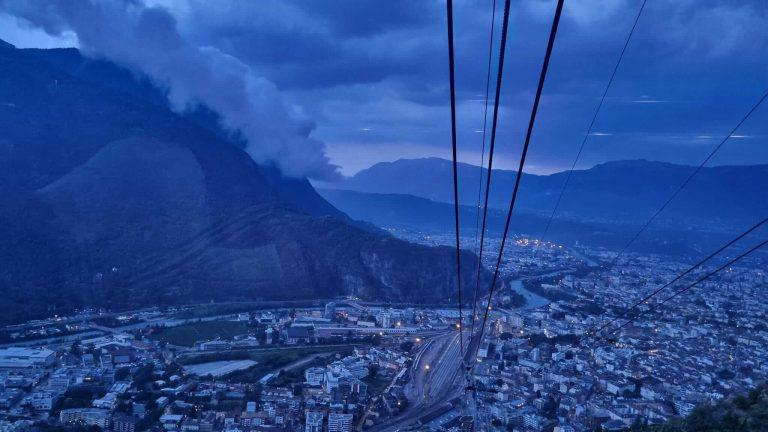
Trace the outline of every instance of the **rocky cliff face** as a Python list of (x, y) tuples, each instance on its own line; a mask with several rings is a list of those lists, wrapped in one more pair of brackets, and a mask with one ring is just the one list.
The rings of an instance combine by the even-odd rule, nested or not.
[[(193, 116), (178, 116), (159, 103), (153, 89), (115, 66), (99, 62), (98, 74), (88, 74), (94, 65), (72, 50), (34, 51), (0, 47), (0, 131), (0, 190), (4, 203), (0, 212), (0, 314), (5, 322), (65, 312), (81, 306), (103, 306), (118, 309), (146, 306), (237, 300), (330, 298), (351, 293), (367, 299), (421, 302), (456, 301), (453, 249), (416, 246), (396, 239), (354, 221), (322, 199), (305, 179), (287, 179), (270, 167), (258, 166), (224, 135), (196, 122)], [(465, 285), (472, 285), (473, 256), (465, 254)]]

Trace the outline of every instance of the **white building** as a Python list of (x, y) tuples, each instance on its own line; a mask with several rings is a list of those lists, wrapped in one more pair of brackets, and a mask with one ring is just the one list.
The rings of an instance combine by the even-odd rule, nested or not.
[(255, 413), (256, 411), (257, 405), (255, 401), (248, 401), (246, 405), (246, 412), (251, 413)]
[(57, 393), (50, 391), (36, 391), (26, 398), (25, 402), (31, 404), (33, 408), (37, 411), (50, 411), (53, 407), (56, 402), (59, 398), (59, 396)]
[(59, 369), (49, 377), (48, 387), (51, 391), (60, 393), (64, 393), (69, 387), (73, 382), (72, 376), (70, 374), (66, 369)]
[(305, 419), (305, 432), (323, 432), (323, 424), (324, 416), (323, 412), (317, 411), (307, 411)]
[(328, 432), (351, 432), (353, 424), (353, 414), (334, 413), (330, 413), (328, 417)]
[(112, 392), (106, 394), (101, 398), (93, 400), (92, 405), (97, 408), (112, 409), (117, 405), (117, 394)]
[(320, 367), (311, 367), (305, 370), (305, 384), (312, 386), (319, 386), (323, 383), (325, 375), (325, 369)]
[(82, 423), (88, 425), (94, 425), (102, 428), (106, 428), (109, 422), (109, 411), (104, 409), (94, 408), (77, 408), (75, 409), (66, 409), (61, 411), (60, 416), (60, 421), (63, 423)]
[(42, 369), (53, 365), (55, 358), (55, 353), (51, 350), (43, 348), (38, 349), (19, 347), (11, 347), (7, 348), (0, 348), (0, 370)]

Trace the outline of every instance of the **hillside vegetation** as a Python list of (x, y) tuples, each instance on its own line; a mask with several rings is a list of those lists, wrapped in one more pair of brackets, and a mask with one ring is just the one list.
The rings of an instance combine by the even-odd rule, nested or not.
[(724, 432), (728, 431), (759, 432), (768, 431), (768, 384), (764, 383), (746, 394), (721, 401), (713, 405), (703, 405), (698, 407), (686, 418), (673, 420), (661, 426), (649, 426), (633, 429), (633, 431), (652, 432)]

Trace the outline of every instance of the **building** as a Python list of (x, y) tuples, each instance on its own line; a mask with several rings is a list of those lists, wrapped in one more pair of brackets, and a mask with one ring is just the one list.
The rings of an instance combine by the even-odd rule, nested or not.
[(376, 318), (378, 324), (382, 327), (387, 328), (391, 327), (391, 315), (387, 312), (381, 312)]
[(312, 328), (308, 326), (303, 326), (294, 325), (286, 329), (286, 342), (289, 344), (305, 343), (309, 343), (312, 336), (311, 334)]
[(112, 409), (116, 406), (118, 401), (117, 398), (117, 394), (109, 392), (105, 394), (102, 398), (94, 399), (92, 405), (97, 408)]
[(402, 335), (414, 334), (418, 332), (418, 328), (412, 327), (379, 328), (373, 327), (368, 327), (361, 324), (364, 322), (358, 322), (358, 326), (350, 326), (326, 325), (316, 326), (314, 330), (314, 336), (318, 338), (343, 337), (378, 335), (382, 336), (387, 335), (393, 335), (397, 336)]
[(523, 327), (524, 323), (524, 321), (523, 317), (519, 314), (511, 314), (506, 316), (506, 320), (511, 326), (518, 327)]
[(353, 414), (335, 413), (330, 413), (328, 417), (328, 432), (351, 432), (353, 427)]
[(27, 369), (40, 369), (52, 366), (55, 360), (55, 353), (51, 350), (43, 348), (38, 349), (18, 347), (0, 348), (0, 370), (4, 370), (17, 371)]
[(321, 386), (324, 380), (325, 372), (325, 368), (317, 367), (311, 367), (305, 370), (305, 384), (312, 386)]
[(111, 361), (111, 366), (115, 366), (124, 364), (128, 364), (136, 360), (136, 350), (129, 346), (126, 346), (122, 344), (113, 342), (104, 345), (100, 348), (102, 353), (102, 366), (109, 367), (110, 365), (105, 364), (104, 359), (107, 358)]
[(220, 340), (209, 341), (203, 342), (198, 345), (199, 350), (206, 351), (219, 351), (226, 350), (230, 349), (231, 345), (229, 342)]
[(474, 417), (467, 415), (459, 417), (459, 430), (462, 432), (474, 432)]
[(323, 412), (317, 411), (309, 411), (309, 409), (306, 413), (305, 424), (305, 432), (323, 432), (323, 426), (324, 416)]
[(530, 355), (530, 359), (535, 362), (537, 362), (541, 361), (542, 357), (540, 348), (536, 347), (531, 350)]
[(72, 377), (66, 369), (60, 369), (51, 375), (48, 382), (48, 388), (52, 391), (60, 393), (64, 393), (69, 388), (73, 381)]
[(97, 426), (105, 429), (109, 423), (109, 411), (105, 409), (93, 408), (76, 408), (61, 410), (59, 418), (61, 423), (74, 423)]
[(51, 391), (36, 391), (29, 396), (26, 400), (36, 411), (44, 411), (46, 412), (51, 410), (56, 402), (59, 398), (59, 394)]
[(332, 318), (335, 314), (336, 308), (336, 303), (334, 302), (330, 302), (326, 304), (324, 311), (324, 317), (328, 318)]
[(540, 430), (543, 426), (546, 420), (542, 417), (534, 413), (527, 413), (523, 415), (523, 425), (528, 428), (536, 430)]
[(118, 414), (113, 417), (112, 422), (112, 430), (115, 432), (135, 432), (137, 421), (136, 417), (122, 414)]
[(172, 414), (164, 414), (160, 417), (159, 421), (162, 425), (163, 429), (167, 431), (174, 431), (179, 430), (181, 423), (184, 419), (184, 415)]

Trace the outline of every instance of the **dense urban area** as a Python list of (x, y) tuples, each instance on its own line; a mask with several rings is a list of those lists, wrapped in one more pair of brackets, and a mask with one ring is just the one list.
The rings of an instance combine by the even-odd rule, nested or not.
[[(688, 265), (665, 257), (631, 254), (613, 266), (607, 265), (615, 253), (581, 246), (572, 248), (518, 236), (504, 257), (503, 285), (491, 302), (487, 329), (474, 352), (462, 357), (462, 350), (472, 350), (471, 335), (478, 331), (486, 303), (481, 300), (476, 321), (465, 307), (462, 324), (455, 303), (435, 306), (367, 303), (352, 297), (311, 302), (206, 304), (174, 308), (116, 312), (95, 310), (12, 325), (3, 329), (0, 353), (0, 431), (99, 429), (129, 432), (146, 430), (195, 432), (275, 430), (298, 431), (407, 430), (610, 431), (660, 423), (689, 414), (698, 406), (750, 391), (768, 378), (768, 331), (766, 324), (768, 285), (763, 263), (755, 259), (721, 273), (657, 309), (646, 303), (628, 326), (620, 319), (597, 334), (595, 330), (627, 309), (642, 296), (675, 277)], [(396, 232), (411, 241), (435, 245), (450, 243), (450, 237)], [(488, 256), (499, 246), (491, 238)], [(472, 367), (462, 367), (464, 357)]]

